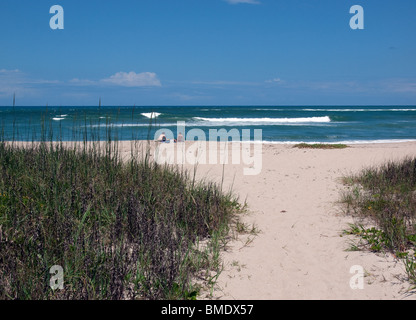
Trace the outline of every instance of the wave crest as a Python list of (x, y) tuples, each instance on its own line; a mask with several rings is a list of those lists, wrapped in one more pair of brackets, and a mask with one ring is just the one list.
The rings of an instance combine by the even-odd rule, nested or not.
[(141, 115), (145, 117), (150, 119), (151, 118), (153, 119), (158, 117), (162, 114), (160, 113), (155, 112), (151, 112), (149, 113), (141, 113)]
[(322, 117), (314, 117), (292, 118), (213, 118), (193, 117), (194, 120), (211, 122), (222, 123), (237, 123), (258, 124), (265, 124), (270, 123), (274, 124), (285, 123), (326, 123), (331, 122), (330, 116), (324, 116)]

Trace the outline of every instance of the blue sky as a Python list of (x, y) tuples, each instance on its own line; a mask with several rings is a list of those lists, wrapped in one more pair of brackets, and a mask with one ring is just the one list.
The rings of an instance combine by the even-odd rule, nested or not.
[[(388, 0), (198, 0), (91, 0), (87, 1), (73, 0), (1, 0), (0, 7), (0, 106), (10, 105), (15, 92), (17, 105), (96, 105), (101, 96), (103, 105), (350, 105), (416, 105), (416, 0)], [(357, 4), (364, 8), (365, 30), (351, 30), (350, 25), (350, 7)], [(56, 4), (64, 8), (64, 30), (53, 30), (48, 26), (52, 15), (48, 10)]]

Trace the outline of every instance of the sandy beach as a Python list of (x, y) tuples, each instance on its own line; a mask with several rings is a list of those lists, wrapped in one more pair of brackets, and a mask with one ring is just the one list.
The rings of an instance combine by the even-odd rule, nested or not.
[[(241, 236), (230, 244), (223, 256), (224, 262), (224, 270), (221, 274), (214, 292), (214, 299), (246, 299), (250, 300), (291, 299), (415, 299), (416, 295), (409, 294), (404, 265), (390, 254), (380, 254), (358, 251), (348, 251), (351, 236), (340, 236), (352, 221), (351, 217), (345, 216), (337, 202), (344, 187), (339, 181), (342, 176), (360, 171), (360, 169), (409, 156), (416, 156), (416, 142), (352, 145), (346, 149), (334, 150), (299, 149), (283, 144), (264, 144), (262, 148), (262, 169), (259, 175), (243, 175), (244, 164), (231, 165), (199, 165), (197, 169), (197, 177), (224, 183), (224, 189), (232, 188), (242, 202), (247, 201), (249, 214), (243, 218), (244, 222), (255, 225), (261, 232), (250, 242), (246, 236)], [(361, 266), (365, 272), (363, 289), (351, 289), (350, 280), (355, 274), (350, 272), (353, 266)], [(190, 170), (194, 166), (186, 165)]]
[[(194, 172), (195, 165), (187, 163), (183, 165), (192, 175), (195, 171), (197, 178), (222, 183), (225, 191), (230, 189), (238, 195), (241, 203), (247, 202), (248, 212), (242, 217), (242, 221), (260, 231), (256, 236), (242, 234), (230, 242), (222, 254), (224, 269), (219, 277), (212, 296), (206, 295), (199, 298), (229, 300), (288, 300), (331, 299), (341, 300), (362, 299), (416, 299), (416, 294), (409, 291), (410, 285), (406, 280), (405, 265), (391, 254), (378, 254), (362, 251), (349, 251), (353, 237), (341, 234), (354, 221), (351, 216), (346, 216), (338, 202), (345, 187), (341, 182), (341, 178), (367, 167), (380, 165), (390, 160), (397, 160), (416, 155), (416, 142), (380, 144), (354, 144), (345, 149), (298, 149), (289, 144), (261, 144), (261, 169), (257, 175), (245, 175), (246, 163), (231, 164), (231, 157), (226, 164), (198, 164)], [(119, 146), (122, 157), (128, 159), (131, 155), (132, 146), (140, 153), (145, 150), (146, 142), (122, 141)], [(350, 271), (356, 265), (364, 270), (364, 285), (362, 289), (351, 289), (350, 279), (355, 275)], [(173, 147), (180, 146), (185, 154), (196, 153), (195, 142), (187, 142), (183, 144), (168, 144)], [(167, 144), (151, 143), (152, 157), (156, 154), (154, 147)], [(219, 151), (218, 145), (212, 147), (215, 152)]]
[(0, 300), (163, 300), (170, 309), (157, 315), (179, 315), (182, 305), (170, 313), (171, 301), (203, 300), (219, 309), (205, 310), (206, 316), (237, 314), (258, 317), (255, 311), (241, 310), (239, 301), (271, 300), (275, 314), (275, 300), (416, 300), (416, 42), (416, 1), (275, 1), (271, 0), (81, 1), (2, 1), (0, 7), (0, 28), (3, 32), (0, 65)]

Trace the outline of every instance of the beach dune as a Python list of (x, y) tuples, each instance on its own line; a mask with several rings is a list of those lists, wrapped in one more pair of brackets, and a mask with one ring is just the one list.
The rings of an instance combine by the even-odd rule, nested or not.
[[(261, 170), (255, 175), (244, 174), (247, 164), (242, 162), (233, 165), (230, 156), (228, 164), (196, 164), (184, 163), (180, 165), (199, 179), (210, 180), (222, 185), (224, 191), (232, 190), (239, 198), (242, 204), (247, 203), (248, 211), (241, 220), (249, 226), (255, 226), (258, 234), (240, 234), (228, 244), (222, 255), (224, 269), (218, 278), (212, 296), (207, 294), (200, 298), (211, 299), (242, 300), (323, 299), (327, 300), (366, 299), (416, 299), (416, 295), (410, 289), (403, 263), (390, 254), (378, 254), (362, 251), (349, 251), (353, 236), (342, 235), (354, 218), (346, 215), (338, 202), (345, 187), (341, 182), (342, 177), (359, 171), (367, 167), (380, 165), (391, 160), (399, 160), (409, 156), (416, 157), (416, 142), (355, 144), (343, 149), (298, 149), (289, 144), (262, 144), (261, 149), (251, 150), (261, 153)], [(132, 148), (140, 153), (150, 147), (152, 158), (159, 143), (140, 141), (120, 141), (118, 150), (123, 158), (128, 159), (132, 154)], [(191, 148), (195, 142), (177, 144), (183, 152), (196, 152)], [(362, 286), (355, 286), (358, 274), (357, 270), (363, 270)]]

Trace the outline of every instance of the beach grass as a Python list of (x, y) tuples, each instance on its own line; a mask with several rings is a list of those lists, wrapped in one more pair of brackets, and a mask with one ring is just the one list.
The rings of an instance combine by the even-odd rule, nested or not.
[(375, 252), (391, 252), (398, 258), (402, 259), (405, 265), (410, 282), (416, 285), (416, 226), (415, 222), (416, 216), (416, 157), (394, 162), (390, 161), (379, 167), (372, 167), (365, 169), (358, 174), (345, 177), (344, 182), (349, 187), (342, 197), (342, 202), (345, 206), (347, 212), (359, 218), (357, 223), (352, 224), (346, 233), (356, 235), (364, 241), (354, 245), (354, 249), (368, 249)]
[[(148, 147), (144, 152), (132, 142), (130, 159), (122, 159), (118, 141), (110, 131), (107, 141), (94, 141), (94, 133), (85, 133), (81, 142), (70, 144), (43, 136), (40, 142), (33, 141), (24, 144), (0, 140), (0, 299), (21, 299), (25, 300), (68, 299), (116, 300), (123, 299), (196, 299), (206, 289), (213, 286), (222, 269), (220, 252), (225, 246), (233, 224), (243, 209), (237, 198), (231, 192), (223, 192), (220, 186), (209, 182), (197, 182), (188, 172), (172, 166), (160, 165), (149, 160)], [(63, 271), (63, 289), (53, 288), (51, 268), (59, 265)]]
[(300, 143), (301, 144), (296, 144), (292, 147), (294, 148), (305, 149), (343, 149), (348, 147), (347, 145), (343, 144), (326, 144), (320, 143), (316, 144)]

